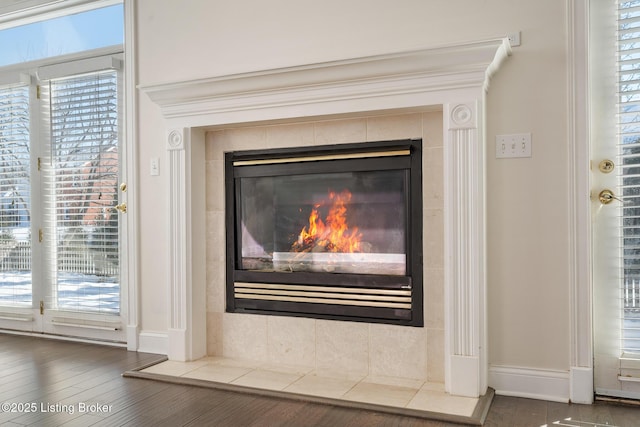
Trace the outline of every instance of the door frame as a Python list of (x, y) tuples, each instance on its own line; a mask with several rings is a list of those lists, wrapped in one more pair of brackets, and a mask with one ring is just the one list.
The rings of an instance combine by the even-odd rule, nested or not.
[(121, 275), (127, 281), (127, 290), (122, 295), (121, 305), (126, 306), (127, 313), (125, 331), (127, 347), (128, 351), (137, 351), (139, 347), (139, 335), (140, 331), (139, 322), (140, 303), (139, 298), (140, 293), (139, 266), (139, 238), (137, 232), (139, 226), (137, 180), (138, 151), (135, 143), (138, 139), (138, 106), (137, 71), (135, 29), (136, 18), (135, 14), (137, 0), (122, 0), (124, 7), (124, 110), (123, 118), (124, 122), (123, 134), (124, 156), (120, 165), (129, 187), (127, 199), (128, 211), (128, 219), (122, 233), (123, 242), (121, 250), (121, 259), (125, 260), (125, 265), (121, 267)]
[[(567, 75), (568, 97), (568, 122), (569, 160), (568, 165), (569, 181), (570, 267), (570, 353), (571, 357), (570, 376), (570, 400), (575, 403), (593, 403), (596, 391), (594, 361), (595, 352), (594, 301), (594, 280), (593, 269), (595, 265), (592, 232), (592, 148), (591, 140), (597, 136), (591, 132), (592, 121), (591, 117), (592, 111), (590, 81), (590, 28), (591, 0), (567, 0), (568, 36), (567, 43), (568, 59)], [(606, 390), (613, 396), (635, 398), (636, 392), (627, 393), (623, 390)], [(640, 362), (633, 361), (632, 366), (637, 370)]]
[[(45, 5), (33, 8), (24, 14), (24, 19), (30, 19), (41, 13), (59, 13), (59, 9), (83, 10), (97, 3), (101, 7), (121, 2), (124, 10), (124, 58), (123, 125), (121, 130), (122, 136), (123, 156), (120, 166), (122, 175), (126, 180), (128, 187), (126, 201), (128, 208), (127, 220), (121, 232), (121, 282), (128, 284), (121, 294), (121, 310), (126, 346), (129, 351), (137, 351), (139, 346), (139, 263), (138, 250), (139, 242), (136, 232), (139, 222), (137, 196), (137, 171), (138, 157), (135, 143), (138, 131), (137, 124), (137, 111), (138, 93), (136, 77), (135, 22), (136, 0), (76, 0), (65, 6), (57, 5), (53, 8)], [(14, 329), (5, 332), (42, 336), (42, 319), (37, 309), (7, 308), (5, 315), (14, 319), (8, 321), (17, 327)], [(23, 328), (25, 320), (30, 318), (35, 328)], [(60, 339), (78, 339), (61, 336), (51, 336)], [(16, 19), (20, 19), (23, 14), (18, 14)], [(81, 340), (92, 341), (91, 337)], [(17, 68), (11, 65), (8, 69)], [(110, 345), (115, 343), (103, 342)]]
[[(56, 285), (45, 272), (50, 266), (48, 253), (55, 250), (54, 233), (43, 233), (45, 220), (45, 199), (49, 189), (45, 183), (45, 174), (52, 173), (49, 167), (41, 166), (40, 159), (46, 159), (52, 139), (46, 125), (42, 126), (48, 104), (46, 98), (40, 99), (40, 88), (46, 86), (51, 76), (38, 79), (38, 75), (47, 74), (49, 68), (59, 69), (65, 68), (61, 75), (67, 76), (66, 72), (71, 70), (70, 77), (77, 71), (94, 71), (110, 61), (122, 56), (122, 47), (111, 47), (91, 51), (34, 61), (7, 68), (0, 76), (8, 81), (23, 83), (28, 89), (29, 96), (30, 168), (30, 194), (35, 196), (30, 199), (31, 219), (31, 304), (27, 306), (3, 305), (0, 309), (0, 318), (2, 330), (33, 334), (70, 337), (81, 339), (124, 343), (126, 339), (126, 326), (128, 322), (128, 284), (127, 265), (129, 260), (126, 250), (129, 231), (127, 215), (119, 214), (118, 227), (120, 246), (119, 250), (120, 272), (119, 276), (120, 298), (120, 309), (117, 315), (98, 312), (69, 310), (49, 303)], [(119, 124), (119, 142), (118, 151), (126, 154), (118, 156), (118, 182), (127, 182), (127, 176), (131, 173), (125, 169), (127, 142), (124, 137), (123, 120)], [(127, 203), (128, 193), (119, 189), (116, 198), (119, 203)], [(124, 108), (124, 87), (119, 94), (119, 108)], [(118, 79), (122, 78), (123, 70), (118, 66)]]
[(568, 168), (569, 178), (569, 196), (570, 270), (570, 384), (569, 397), (571, 402), (591, 404), (594, 398), (593, 327), (593, 296), (591, 236), (591, 219), (590, 136), (589, 45), (589, 0), (568, 0), (567, 5), (568, 32), (567, 47), (568, 126), (569, 156)]

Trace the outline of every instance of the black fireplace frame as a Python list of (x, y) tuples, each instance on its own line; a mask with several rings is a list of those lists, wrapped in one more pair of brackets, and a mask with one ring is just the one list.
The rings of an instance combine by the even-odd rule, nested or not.
[[(225, 152), (226, 293), (226, 311), (231, 312), (314, 318), (403, 325), (420, 327), (424, 326), (423, 313), (423, 214), (422, 191), (422, 141), (418, 139), (399, 140), (274, 149)], [(339, 273), (254, 271), (240, 269), (241, 249), (236, 237), (240, 235), (239, 180), (244, 177), (269, 176), (370, 170), (404, 170), (407, 182), (405, 189), (405, 213), (406, 274), (401, 276), (370, 274), (347, 274)], [(237, 288), (238, 284), (263, 284), (267, 286), (288, 285), (332, 289), (372, 289), (390, 293), (399, 292), (410, 293), (410, 308), (396, 308), (309, 302), (254, 299), (245, 297), (237, 298)]]

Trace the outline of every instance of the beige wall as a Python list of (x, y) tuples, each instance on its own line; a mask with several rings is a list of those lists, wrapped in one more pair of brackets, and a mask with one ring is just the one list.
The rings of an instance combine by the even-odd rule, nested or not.
[[(401, 0), (393, 2), (380, 0), (322, 1), (280, 0), (263, 1), (235, 0), (139, 0), (137, 10), (138, 83), (142, 85), (333, 60), (502, 36), (520, 29), (523, 40), (492, 80), (487, 100), (487, 133), (489, 362), (493, 364), (557, 370), (569, 370), (569, 301), (568, 148), (567, 139), (566, 4), (557, 0)], [(167, 328), (166, 264), (157, 260), (166, 256), (167, 236), (166, 158), (164, 125), (157, 108), (142, 94), (139, 103), (139, 169), (141, 285), (141, 330), (164, 332)], [(529, 159), (495, 160), (492, 146), (496, 134), (531, 132), (533, 137), (533, 156)], [(149, 177), (149, 158), (161, 158), (161, 176)]]

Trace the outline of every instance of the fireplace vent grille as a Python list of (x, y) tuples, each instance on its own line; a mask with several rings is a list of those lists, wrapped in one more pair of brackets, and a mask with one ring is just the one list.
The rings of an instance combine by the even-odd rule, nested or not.
[(251, 283), (235, 282), (234, 287), (235, 298), (243, 299), (326, 304), (372, 307), (380, 307), (398, 309), (411, 309), (411, 289), (394, 290), (388, 289), (374, 289), (297, 285)]

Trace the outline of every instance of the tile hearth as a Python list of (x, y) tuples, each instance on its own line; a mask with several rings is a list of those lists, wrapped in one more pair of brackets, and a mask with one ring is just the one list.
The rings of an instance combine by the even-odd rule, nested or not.
[(467, 421), (472, 422), (485, 412), (484, 406), (488, 406), (486, 399), (452, 396), (445, 392), (443, 384), (418, 381), (392, 377), (352, 377), (345, 375), (320, 374), (310, 368), (266, 364), (257, 362), (219, 357), (207, 357), (191, 362), (165, 361), (138, 371), (130, 375), (150, 379), (170, 379), (173, 383), (182, 381), (188, 384), (217, 386), (238, 387), (238, 391), (246, 390), (252, 392), (261, 391), (272, 392), (285, 397), (289, 394), (294, 398), (379, 410), (429, 418), (449, 419), (453, 421)]

